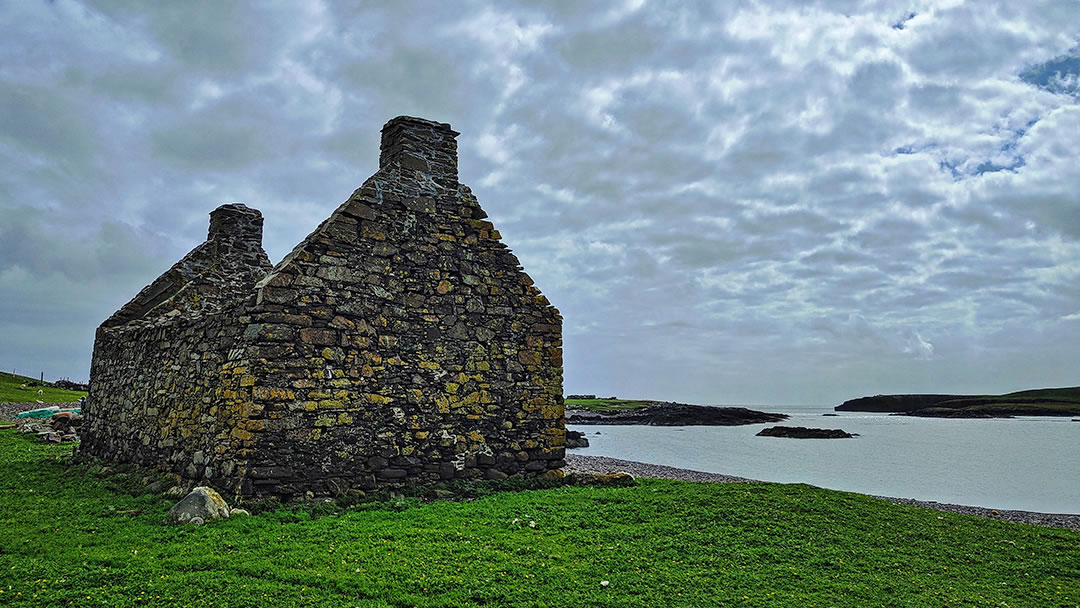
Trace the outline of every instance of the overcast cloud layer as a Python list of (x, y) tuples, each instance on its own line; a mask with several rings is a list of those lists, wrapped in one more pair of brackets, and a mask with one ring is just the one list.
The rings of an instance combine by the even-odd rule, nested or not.
[(0, 280), (0, 369), (86, 380), (95, 326), (205, 237), (209, 211), (224, 202), (243, 201), (266, 215), (264, 247), (276, 262), (377, 169), (379, 128), (394, 115), (414, 115), (451, 123), (460, 133), (460, 172), (540, 288), (564, 314), (565, 391), (722, 404), (837, 403), (847, 398), (886, 392), (992, 392), (1080, 384), (1080, 2), (849, 1), (713, 2), (673, 7), (647, 3), (392, 3), (357, 9), (356, 3), (284, 2), (275, 10), (247, 11), (237, 3), (58, 2), (8, 2), (0, 15)]

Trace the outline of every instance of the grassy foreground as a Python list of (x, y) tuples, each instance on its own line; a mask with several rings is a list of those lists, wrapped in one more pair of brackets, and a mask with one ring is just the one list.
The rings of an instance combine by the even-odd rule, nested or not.
[(560, 488), (496, 493), (471, 501), (422, 503), (412, 499), (315, 510), (281, 509), (196, 527), (167, 527), (161, 522), (172, 501), (137, 491), (141, 484), (120, 474), (95, 475), (65, 464), (71, 447), (40, 445), (9, 430), (0, 435), (0, 606), (708, 606), (1075, 606), (1080, 604), (1080, 533), (924, 510), (802, 485), (758, 484), (717, 485), (648, 480), (633, 488)]
[[(31, 383), (38, 384), (37, 379), (0, 371), (0, 403), (16, 403), (40, 401), (47, 404), (76, 402), (82, 397), (88, 394), (84, 392), (63, 390), (47, 386), (31, 386)], [(21, 388), (24, 384), (28, 388)], [(40, 389), (41, 395), (37, 394)]]

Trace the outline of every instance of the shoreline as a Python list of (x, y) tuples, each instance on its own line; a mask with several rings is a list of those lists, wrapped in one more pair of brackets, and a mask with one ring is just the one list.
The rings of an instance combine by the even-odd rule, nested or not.
[[(578, 472), (592, 472), (605, 473), (624, 471), (637, 477), (656, 478), (705, 483), (738, 483), (759, 482), (756, 480), (740, 477), (606, 457), (581, 455), (568, 453), (565, 458), (567, 465), (564, 469), (567, 473)], [(1080, 530), (1080, 514), (1061, 514), (989, 508), (894, 497), (867, 495), (890, 502), (940, 511), (976, 516), (991, 519), (1049, 527)]]
[[(602, 472), (625, 471), (637, 477), (646, 477), (705, 483), (747, 483), (760, 481), (741, 477), (600, 456), (592, 456), (567, 453), (565, 459), (568, 465), (563, 469), (567, 472)], [(971, 506), (904, 498), (869, 495), (890, 502), (935, 510), (1049, 527), (1080, 530), (1080, 514), (1061, 514)], [(49, 405), (69, 405), (73, 404), (24, 403), (0, 403), (0, 421), (14, 421), (14, 414), (29, 408), (25, 406), (45, 407)]]

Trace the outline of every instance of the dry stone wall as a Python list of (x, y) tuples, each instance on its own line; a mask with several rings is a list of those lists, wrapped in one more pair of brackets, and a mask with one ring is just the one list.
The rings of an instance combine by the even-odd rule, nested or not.
[[(379, 170), (275, 268), (267, 270), (246, 245), (226, 249), (244, 260), (239, 279), (222, 288), (219, 274), (202, 270), (189, 277), (173, 269), (162, 278), (179, 297), (142, 294), (98, 330), (87, 411), (89, 427), (83, 449), (87, 454), (166, 467), (179, 475), (243, 495), (324, 494), (463, 478), (502, 478), (509, 475), (557, 475), (564, 464), (561, 317), (533, 284), (469, 190), (457, 180), (456, 134), (448, 125), (401, 116), (384, 126)], [(184, 306), (193, 291), (211, 293), (213, 305)]]

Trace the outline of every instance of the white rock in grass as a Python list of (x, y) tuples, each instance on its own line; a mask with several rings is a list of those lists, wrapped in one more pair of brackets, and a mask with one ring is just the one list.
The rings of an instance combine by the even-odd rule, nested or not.
[(212, 488), (201, 486), (195, 488), (185, 497), (170, 509), (166, 517), (167, 523), (174, 524), (194, 523), (199, 524), (211, 521), (218, 518), (229, 517), (229, 507), (221, 496)]

